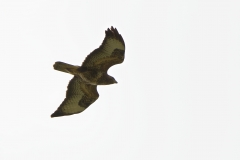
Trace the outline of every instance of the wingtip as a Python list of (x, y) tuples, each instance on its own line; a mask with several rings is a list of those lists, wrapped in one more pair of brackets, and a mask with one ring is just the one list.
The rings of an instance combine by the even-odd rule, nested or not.
[(118, 39), (124, 43), (123, 39), (121, 35), (121, 33), (120, 35), (117, 29), (118, 28), (115, 28), (112, 26), (105, 31), (106, 36), (109, 36), (114, 37)]
[(118, 30), (112, 26), (108, 28), (107, 28), (106, 32), (113, 32), (113, 33)]
[(65, 115), (61, 112), (59, 112), (58, 110), (54, 112), (51, 116), (51, 118), (60, 117), (60, 116), (64, 116)]
[(112, 25), (110, 29), (112, 32), (117, 32), (118, 33), (116, 26), (115, 29)]

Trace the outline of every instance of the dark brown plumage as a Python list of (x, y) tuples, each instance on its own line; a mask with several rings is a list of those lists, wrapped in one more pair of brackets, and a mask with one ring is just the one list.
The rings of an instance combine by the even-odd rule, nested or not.
[(97, 91), (97, 85), (107, 85), (117, 83), (117, 81), (111, 76), (106, 73), (111, 66), (122, 63), (124, 61), (125, 47), (124, 41), (122, 37), (118, 32), (116, 28), (110, 27), (112, 28), (105, 31), (105, 37), (100, 47), (96, 49), (87, 56), (83, 62), (81, 66), (76, 66), (62, 62), (56, 62), (53, 67), (56, 70), (72, 74), (74, 76), (70, 82), (69, 81), (68, 89), (66, 93), (66, 97), (62, 103), (58, 108), (50, 117), (56, 117), (70, 115), (80, 113), (88, 107), (94, 102), (98, 99), (99, 95)]

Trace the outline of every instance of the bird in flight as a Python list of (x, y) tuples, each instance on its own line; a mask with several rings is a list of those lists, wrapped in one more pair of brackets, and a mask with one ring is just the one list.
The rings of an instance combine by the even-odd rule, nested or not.
[(66, 93), (66, 97), (57, 109), (51, 116), (52, 118), (55, 117), (65, 116), (79, 113), (83, 111), (87, 108), (98, 99), (99, 95), (97, 91), (97, 85), (108, 85), (113, 84), (118, 82), (113, 77), (107, 74), (108, 69), (112, 66), (118, 64), (122, 63), (124, 61), (125, 53), (125, 44), (121, 34), (119, 34), (116, 28), (111, 27), (110, 29), (108, 28), (105, 32), (105, 37), (102, 43), (99, 48), (98, 48), (93, 51), (86, 57), (81, 66), (72, 65), (62, 62), (57, 62), (53, 65), (54, 69), (59, 71), (68, 73), (74, 75), (70, 81), (68, 85)]

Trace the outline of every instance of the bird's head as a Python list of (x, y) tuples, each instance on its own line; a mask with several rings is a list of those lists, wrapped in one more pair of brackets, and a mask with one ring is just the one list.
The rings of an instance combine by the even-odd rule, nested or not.
[(110, 76), (107, 76), (106, 79), (106, 83), (108, 84), (112, 84), (117, 83), (117, 82), (114, 77)]
[(98, 83), (98, 85), (107, 85), (117, 83), (117, 82), (114, 78), (114, 77), (107, 75), (108, 76), (104, 76), (103, 79), (102, 77)]

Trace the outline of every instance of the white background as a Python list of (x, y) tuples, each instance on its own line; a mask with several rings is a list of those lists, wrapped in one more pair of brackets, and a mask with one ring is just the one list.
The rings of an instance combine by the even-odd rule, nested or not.
[[(167, 1), (154, 0), (142, 1), (123, 1), (89, 0), (85, 2), (77, 0), (44, 0), (40, 1), (32, 0), (10, 0), (0, 2), (0, 69), (1, 76), (0, 91), (1, 102), (0, 109), (0, 159), (7, 160), (12, 159), (31, 160), (35, 159), (82, 160), (216, 160), (240, 160), (240, 37), (240, 6), (237, 0), (193, 0), (179, 1), (175, 0)], [(118, 84), (98, 87), (100, 98), (85, 111), (77, 115), (55, 118), (50, 117), (64, 99), (67, 85), (72, 76), (68, 74), (55, 71), (52, 66), (56, 60), (76, 65), (80, 65), (87, 55), (101, 44), (105, 35), (104, 31), (111, 26), (116, 27), (125, 40), (126, 48), (124, 63), (112, 67), (108, 72), (117, 80)]]

